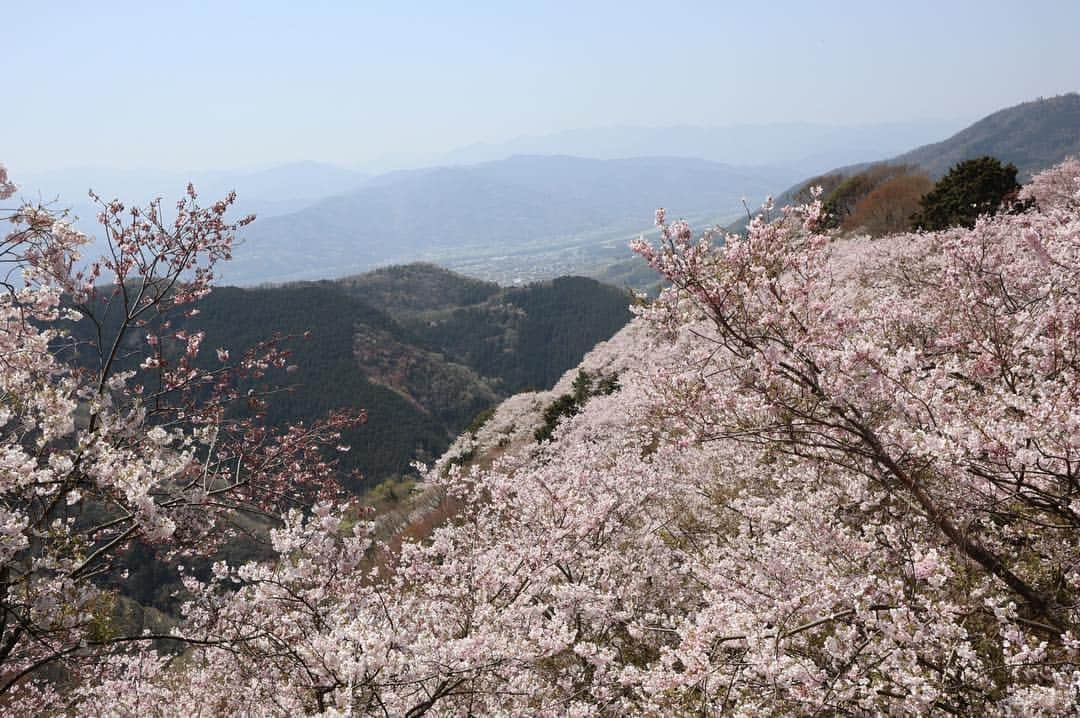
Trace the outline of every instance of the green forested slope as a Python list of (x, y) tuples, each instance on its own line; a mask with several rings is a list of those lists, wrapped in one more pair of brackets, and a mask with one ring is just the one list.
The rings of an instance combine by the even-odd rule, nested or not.
[[(174, 318), (174, 328), (205, 332), (199, 364), (217, 367), (216, 348), (228, 349), (233, 358), (274, 334), (286, 335), (292, 369), (271, 372), (266, 383), (284, 388), (270, 397), (266, 417), (275, 424), (313, 421), (335, 408), (365, 409), (369, 421), (342, 438), (352, 449), (340, 457), (344, 471), (360, 470), (363, 480), (348, 487), (357, 491), (392, 476), (408, 473), (413, 459), (429, 460), (440, 454), (477, 414), (518, 390), (549, 387), (597, 343), (608, 338), (628, 320), (629, 297), (624, 292), (589, 279), (569, 277), (524, 287), (506, 288), (457, 275), (430, 264), (390, 268), (336, 282), (329, 281), (258, 288), (219, 287), (199, 303), (199, 314), (188, 319)], [(79, 322), (74, 331), (84, 342), (92, 341), (89, 322)], [(94, 363), (93, 348), (84, 344), (85, 361)], [(137, 349), (141, 338), (132, 334), (127, 348)]]

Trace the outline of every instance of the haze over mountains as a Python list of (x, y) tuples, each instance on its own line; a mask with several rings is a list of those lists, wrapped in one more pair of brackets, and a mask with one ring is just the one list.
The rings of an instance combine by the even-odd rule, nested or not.
[[(338, 277), (394, 263), (429, 260), (471, 275), (511, 285), (576, 272), (643, 287), (634, 267), (607, 268), (628, 258), (626, 240), (649, 228), (653, 208), (666, 205), (671, 216), (688, 218), (698, 226), (730, 222), (744, 213), (743, 199), (752, 207), (783, 189), (836, 166), (843, 173), (882, 159), (918, 165), (935, 177), (960, 160), (987, 154), (1016, 163), (1024, 177), (1080, 150), (1080, 95), (1073, 94), (1023, 104), (999, 111), (937, 143), (960, 123), (934, 120), (854, 127), (836, 127), (799, 123), (718, 128), (687, 127), (583, 129), (466, 147), (426, 159), (439, 165), (373, 175), (328, 164), (303, 162), (254, 171), (173, 172), (153, 171), (66, 170), (26, 176), (24, 196), (56, 197), (82, 218), (81, 229), (93, 233), (95, 209), (84, 200), (87, 185), (132, 203), (155, 196), (174, 197), (191, 177), (206, 201), (235, 188), (239, 191), (238, 214), (255, 213), (260, 219), (245, 231), (234, 261), (222, 270), (224, 283), (247, 285)], [(400, 158), (398, 164), (421, 163), (423, 158)]]
[(381, 167), (469, 164), (498, 160), (517, 155), (567, 155), (600, 159), (652, 156), (691, 157), (735, 165), (784, 167), (796, 172), (812, 173), (828, 167), (887, 156), (921, 144), (934, 141), (963, 127), (967, 122), (957, 119), (926, 119), (862, 125), (828, 125), (800, 122), (710, 127), (686, 125), (659, 127), (622, 126), (574, 129), (542, 135), (518, 137), (504, 142), (476, 143), (441, 154), (388, 156), (370, 166)]
[(87, 190), (92, 189), (107, 199), (119, 198), (123, 201), (144, 203), (155, 196), (174, 198), (191, 181), (204, 199), (217, 198), (232, 190), (238, 191), (238, 207), (241, 211), (267, 217), (293, 212), (325, 197), (349, 192), (360, 186), (370, 177), (369, 173), (320, 162), (296, 162), (258, 170), (200, 170), (116, 169), (87, 167), (56, 170), (26, 174), (20, 178), (21, 194), (28, 198), (40, 198), (46, 201), (57, 199), (61, 206), (72, 207), (79, 216), (89, 215), (82, 209), (91, 207)]
[[(350, 194), (325, 200), (306, 209), (253, 225), (229, 281), (247, 283), (327, 276), (388, 263), (426, 259), (475, 275), (510, 282), (581, 271), (616, 282), (636, 275), (631, 265), (612, 273), (605, 268), (626, 258), (625, 240), (646, 228), (653, 208), (664, 205), (672, 216), (687, 217), (699, 226), (727, 222), (741, 214), (744, 197), (752, 207), (790, 184), (798, 168), (735, 167), (700, 159), (661, 157), (604, 160), (532, 154), (472, 165), (392, 173), (372, 180)], [(960, 160), (988, 154), (1016, 163), (1024, 174), (1045, 168), (1080, 149), (1080, 96), (1073, 94), (1024, 104), (997, 112), (943, 141), (900, 154), (891, 161), (917, 164), (936, 177)], [(654, 146), (674, 147), (675, 140), (694, 143), (701, 153), (717, 151), (724, 142), (746, 141), (742, 152), (756, 152), (754, 141), (767, 135), (759, 128), (727, 137), (713, 131), (669, 128), (653, 131)], [(594, 154), (631, 150), (648, 134), (633, 131), (606, 136), (586, 131), (534, 139), (535, 147), (590, 142)], [(887, 157), (866, 149), (872, 133), (849, 132), (849, 154), (862, 160), (859, 166)], [(823, 135), (819, 150), (831, 147), (832, 138)]]
[(142, 200), (155, 194), (173, 194), (188, 181), (196, 182), (201, 191), (215, 193), (236, 189), (244, 201), (279, 202), (319, 199), (353, 190), (366, 178), (397, 170), (488, 162), (520, 155), (565, 155), (601, 159), (653, 156), (691, 157), (735, 165), (781, 167), (806, 174), (834, 166), (883, 157), (936, 140), (967, 124), (960, 119), (925, 119), (863, 125), (830, 125), (800, 122), (710, 127), (685, 125), (653, 127), (622, 126), (574, 129), (537, 136), (524, 136), (498, 142), (475, 143), (438, 153), (388, 154), (376, 159), (355, 163), (340, 157), (331, 162), (301, 161), (250, 169), (203, 169), (192, 167), (176, 170), (155, 169), (151, 157), (144, 168), (117, 169), (99, 165), (37, 171), (13, 166), (28, 193), (51, 197), (59, 195), (66, 203), (81, 202), (90, 186), (111, 196)]
[[(270, 218), (250, 226), (231, 266), (227, 267), (226, 282), (247, 284), (330, 277), (385, 264), (422, 259), (460, 268), (471, 262), (472, 274), (506, 281), (541, 278), (531, 270), (551, 276), (598, 260), (606, 240), (619, 255), (626, 255), (625, 239), (649, 224), (655, 206), (666, 203), (678, 214), (714, 221), (739, 213), (742, 196), (759, 197), (792, 178), (792, 171), (735, 167), (697, 159), (659, 157), (606, 160), (561, 156), (520, 156), (487, 163), (398, 172), (375, 178), (350, 194), (326, 199), (296, 213)], [(500, 273), (499, 260), (509, 254), (515, 255), (509, 276)]]
[[(814, 171), (843, 162), (883, 156), (938, 137), (956, 121), (920, 120), (851, 127), (801, 123), (723, 127), (621, 127), (573, 130), (494, 143), (471, 145), (439, 154), (387, 157), (356, 170), (321, 162), (298, 162), (256, 170), (173, 170), (88, 167), (19, 173), (23, 197), (71, 208), (83, 232), (96, 233), (96, 210), (86, 197), (88, 188), (130, 203), (144, 203), (156, 195), (172, 199), (192, 180), (204, 199), (216, 198), (233, 189), (238, 190), (237, 214), (255, 213), (260, 217), (250, 236), (264, 245), (253, 251), (242, 249), (227, 281), (250, 283), (330, 276), (367, 269), (390, 260), (445, 259), (445, 247), (461, 243), (463, 234), (473, 247), (483, 242), (455, 216), (439, 217), (432, 214), (464, 201), (461, 214), (486, 215), (505, 198), (507, 213), (490, 221), (516, 221), (513, 233), (503, 226), (497, 234), (499, 243), (523, 234), (554, 241), (587, 232), (635, 231), (646, 224), (657, 199), (694, 182), (707, 182), (715, 204), (688, 204), (684, 211), (707, 210), (715, 219), (735, 214), (744, 195), (756, 202), (764, 193)], [(635, 167), (608, 165), (609, 175), (594, 191), (581, 192), (582, 178), (557, 172), (581, 173), (585, 165), (564, 159), (533, 164), (517, 155), (565, 155), (597, 160), (643, 157), (678, 158), (662, 165), (653, 160)], [(454, 267), (503, 281), (537, 278), (520, 267), (492, 267), (488, 257), (458, 259)], [(325, 249), (349, 248), (351, 256), (335, 256), (319, 261), (300, 257), (276, 240), (292, 228), (299, 228), (291, 244), (305, 246), (314, 234)], [(574, 253), (535, 260), (554, 265), (545, 277), (590, 264)], [(442, 168), (429, 175), (395, 171), (382, 175), (368, 194), (363, 190), (376, 169), (412, 168), (432, 173), (431, 167)], [(350, 209), (347, 201), (329, 201), (317, 210), (331, 213), (323, 218), (305, 210), (325, 199), (353, 194), (357, 206)], [(433, 204), (430, 193), (443, 191), (459, 177), (463, 184), (449, 192), (454, 199)], [(693, 159), (747, 167), (706, 169)], [(636, 186), (629, 193), (644, 201), (633, 203), (623, 196), (619, 183)], [(466, 164), (506, 162), (454, 175)], [(604, 165), (594, 165), (585, 175), (602, 179)], [(273, 224), (266, 220), (299, 212), (303, 214)], [(357, 221), (362, 237), (340, 223)], [(637, 178), (623, 181), (613, 176), (622, 170)], [(385, 236), (369, 241), (380, 223)], [(566, 211), (568, 222), (559, 225), (558, 211)], [(401, 221), (401, 214), (417, 215), (415, 220)], [(416, 233), (430, 233), (430, 243)], [(523, 183), (534, 171), (539, 177)], [(480, 206), (467, 206), (478, 197)]]

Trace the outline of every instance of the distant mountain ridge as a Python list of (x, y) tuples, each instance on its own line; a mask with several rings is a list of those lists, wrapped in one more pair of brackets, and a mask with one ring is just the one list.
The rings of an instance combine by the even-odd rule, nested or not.
[(474, 143), (443, 153), (412, 157), (403, 155), (383, 161), (401, 166), (473, 164), (503, 159), (517, 155), (566, 155), (598, 159), (612, 159), (646, 156), (692, 157), (734, 165), (784, 167), (804, 174), (869, 158), (885, 157), (953, 132), (964, 124), (960, 119), (925, 119), (853, 125), (833, 125), (805, 122), (793, 122), (715, 126), (619, 126), (571, 129), (541, 135), (523, 136), (504, 141)]
[[(1036, 99), (994, 112), (942, 141), (921, 146), (880, 162), (864, 162), (837, 168), (803, 180), (775, 196), (778, 206), (792, 203), (800, 192), (816, 179), (828, 175), (850, 177), (876, 164), (907, 165), (923, 170), (935, 180), (945, 175), (949, 169), (961, 161), (989, 156), (1018, 166), (1018, 181), (1024, 182), (1037, 172), (1050, 167), (1073, 155), (1080, 155), (1080, 93), (1072, 92), (1053, 97)], [(733, 231), (742, 231), (747, 224), (744, 217), (728, 227)]]
[(1054, 97), (1038, 99), (1001, 110), (988, 116), (941, 142), (923, 146), (888, 160), (897, 164), (913, 164), (925, 169), (934, 179), (943, 176), (952, 166), (961, 161), (988, 155), (1017, 165), (1021, 181), (1028, 179), (1033, 173), (1051, 166), (1072, 155), (1080, 154), (1080, 93), (1069, 93)]
[(654, 208), (665, 204), (674, 215), (732, 216), (740, 210), (742, 196), (760, 196), (777, 183), (794, 179), (787, 171), (737, 167), (696, 159), (659, 157), (604, 160), (559, 156), (520, 156), (488, 163), (397, 172), (372, 179), (353, 193), (325, 199), (296, 213), (270, 218), (250, 226), (225, 277), (231, 283), (249, 284), (339, 276), (385, 264), (420, 260), (446, 262), (446, 257), (488, 253), (495, 255), (547, 250), (558, 244), (594, 244), (619, 233), (630, 234), (649, 226)]

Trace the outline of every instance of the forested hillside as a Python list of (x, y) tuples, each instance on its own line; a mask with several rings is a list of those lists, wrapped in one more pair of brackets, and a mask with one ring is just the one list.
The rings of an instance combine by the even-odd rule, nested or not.
[(1021, 181), (1026, 181), (1035, 173), (1060, 162), (1067, 157), (1080, 154), (1080, 94), (1074, 92), (1024, 103), (995, 112), (941, 142), (924, 146), (892, 158), (891, 163), (916, 165), (936, 179), (944, 175), (950, 167), (961, 161), (986, 156), (992, 156), (1017, 166)]
[(583, 277), (562, 277), (551, 281), (527, 286), (506, 288), (489, 295), (484, 301), (463, 305), (430, 306), (423, 311), (398, 312), (399, 321), (425, 345), (444, 353), (447, 358), (471, 368), (494, 383), (503, 394), (550, 387), (567, 368), (574, 365), (598, 340), (610, 336), (629, 319), (628, 306), (632, 298), (624, 291)]
[(408, 317), (419, 311), (478, 304), (498, 293), (500, 287), (495, 283), (467, 277), (430, 263), (414, 263), (380, 268), (366, 273), (335, 280), (336, 284), (352, 295), (359, 297), (373, 305), (382, 307), (396, 317)]
[[(175, 330), (204, 333), (203, 345), (237, 355), (277, 333), (286, 336), (289, 370), (273, 372), (267, 379), (283, 388), (267, 398), (266, 416), (275, 426), (314, 420), (331, 410), (347, 407), (366, 410), (369, 420), (362, 426), (347, 430), (341, 439), (351, 449), (340, 457), (342, 473), (359, 470), (364, 480), (349, 487), (370, 486), (387, 477), (409, 473), (411, 461), (435, 459), (475, 416), (517, 390), (547, 388), (598, 342), (608, 338), (629, 320), (630, 296), (623, 291), (586, 278), (568, 277), (529, 286), (506, 288), (458, 275), (433, 265), (408, 265), (387, 268), (341, 280), (247, 289), (219, 287), (200, 303), (198, 315), (175, 322)], [(212, 367), (216, 361), (212, 351), (202, 353), (198, 366)]]
[(355, 340), (360, 330), (385, 332), (411, 346), (406, 335), (388, 315), (332, 286), (312, 285), (261, 289), (218, 288), (200, 304), (200, 314), (186, 322), (191, 330), (204, 331), (206, 347), (225, 348), (236, 355), (277, 332), (295, 337), (284, 344), (292, 353), (288, 360), (293, 369), (270, 377), (290, 389), (267, 398), (267, 417), (278, 426), (299, 421), (311, 421), (333, 409), (345, 407), (361, 408), (368, 412), (368, 420), (363, 426), (347, 431), (342, 440), (351, 450), (340, 457), (343, 470), (357, 469), (369, 480), (407, 471), (411, 459), (436, 456), (444, 449), (451, 427), (391, 387), (373, 382), (356, 357)]

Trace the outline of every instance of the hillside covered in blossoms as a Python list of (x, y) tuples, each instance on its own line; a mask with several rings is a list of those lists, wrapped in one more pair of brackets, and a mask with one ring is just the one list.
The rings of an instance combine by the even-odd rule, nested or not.
[[(440, 504), (427, 529), (387, 537), (370, 514), (332, 491), (333, 460), (322, 450), (363, 416), (340, 414), (275, 435), (226, 407), (260, 400), (242, 388), (287, 362), (273, 342), (241, 358), (218, 352), (219, 370), (196, 369), (201, 335), (183, 333), (176, 363), (163, 362), (159, 338), (147, 335), (143, 369), (158, 372), (156, 389), (136, 373), (72, 368), (47, 347), (65, 339), (56, 322), (90, 320), (58, 304), (62, 293), (89, 302), (94, 278), (76, 273), (70, 257), (86, 239), (41, 209), (22, 209), (3, 249), (31, 285), (2, 294), (3, 345), (0, 486), (0, 705), (14, 714), (143, 715), (1064, 715), (1080, 703), (1080, 163), (1074, 158), (1034, 176), (1015, 211), (981, 218), (970, 228), (843, 239), (825, 229), (819, 201), (753, 220), (746, 236), (703, 234), (658, 210), (659, 242), (633, 245), (670, 286), (548, 392), (518, 394), (461, 437), (427, 472), (418, 490)], [(223, 220), (229, 200), (198, 210), (192, 190), (170, 224), (153, 207), (126, 223), (123, 206), (104, 204), (118, 250), (97, 272), (114, 273), (113, 304), (136, 331), (142, 312), (191, 311), (213, 279), (195, 260), (227, 259), (233, 226)], [(125, 569), (114, 547), (139, 535), (173, 557), (202, 553), (245, 510), (285, 516), (271, 534), (275, 559), (185, 573), (182, 618), (162, 632), (127, 636), (109, 625), (110, 576)], [(290, 508), (303, 496), (315, 503), (311, 511)]]

